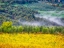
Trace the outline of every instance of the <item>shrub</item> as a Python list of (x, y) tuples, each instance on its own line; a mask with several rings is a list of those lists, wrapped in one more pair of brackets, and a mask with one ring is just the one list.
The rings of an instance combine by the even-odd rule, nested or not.
[(61, 33), (64, 34), (64, 28)]
[(11, 29), (12, 25), (12, 22), (10, 21), (6, 21), (8, 22), (3, 22), (2, 27), (2, 31), (5, 32), (9, 32), (13, 29)]
[(2, 27), (0, 25), (0, 32), (2, 32)]
[(22, 30), (25, 32), (29, 32), (29, 26), (23, 26), (24, 29)]
[(61, 27), (55, 27), (55, 31), (57, 32), (61, 32), (63, 28)]
[(34, 27), (32, 27), (32, 31), (30, 32), (34, 33)]
[(50, 34), (54, 34), (55, 33), (55, 29), (56, 28), (53, 27), (49, 28), (49, 32)]
[(17, 29), (18, 32), (22, 32), (23, 31), (23, 27), (22, 26), (18, 26)]
[(43, 27), (42, 30), (43, 33), (48, 33), (49, 31), (47, 27)]
[(11, 31), (12, 29), (12, 34), (14, 32), (18, 32), (17, 29), (17, 27), (16, 26), (12, 26)]
[(7, 27), (6, 32), (11, 33), (12, 33), (12, 28), (8, 28)]
[(40, 32), (40, 28), (39, 27), (35, 27), (34, 30), (36, 33), (39, 32)]
[(6, 21), (8, 22), (3, 22), (2, 27), (5, 28), (6, 27), (7, 28), (12, 27), (12, 22), (10, 21)]

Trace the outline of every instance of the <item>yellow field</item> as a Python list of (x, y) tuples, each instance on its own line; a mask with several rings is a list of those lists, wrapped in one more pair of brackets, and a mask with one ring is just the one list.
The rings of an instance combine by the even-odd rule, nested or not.
[(64, 36), (59, 35), (45, 34), (0, 34), (0, 48), (64, 48)]

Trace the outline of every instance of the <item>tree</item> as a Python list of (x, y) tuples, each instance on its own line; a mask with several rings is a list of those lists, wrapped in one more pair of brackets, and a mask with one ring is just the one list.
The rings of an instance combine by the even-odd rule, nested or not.
[(6, 28), (11, 27), (12, 27), (12, 22), (10, 21), (6, 21), (8, 22), (3, 22), (2, 26), (3, 28), (8, 27)]
[(49, 33), (49, 31), (48, 27), (42, 27), (42, 32), (45, 33)]
[(8, 22), (3, 22), (2, 26), (2, 30), (3, 32), (7, 32), (11, 31), (12, 26), (12, 22), (10, 21), (6, 21)]
[(23, 27), (22, 26), (18, 26), (17, 28), (18, 32), (22, 32), (23, 31)]

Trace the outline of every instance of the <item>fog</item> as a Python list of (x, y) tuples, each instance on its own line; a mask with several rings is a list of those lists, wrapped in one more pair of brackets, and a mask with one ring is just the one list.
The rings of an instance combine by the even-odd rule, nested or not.
[(34, 26), (46, 26), (46, 23), (43, 21), (25, 21), (24, 19), (24, 21), (20, 19), (19, 18), (18, 22), (23, 25)]
[[(58, 7), (53, 7), (53, 6), (51, 6), (50, 4), (47, 4), (45, 2), (32, 3), (32, 4), (23, 4), (23, 6), (38, 11), (39, 14), (36, 14), (34, 15), (35, 16), (35, 18), (39, 18), (43, 20), (38, 21), (37, 20), (34, 20), (34, 21), (26, 21), (26, 20), (23, 20), (21, 18), (18, 20), (19, 23), (23, 25), (30, 25), (30, 26), (64, 26), (64, 10), (62, 10), (61, 8), (58, 8)], [(62, 19), (63, 18), (63, 19)], [(39, 19), (38, 20), (39, 20)]]
[[(64, 19), (62, 15), (63, 13), (64, 15), (64, 11), (44, 11), (40, 12), (40, 14), (36, 14), (35, 15), (34, 14), (35, 18), (39, 18), (43, 20), (36, 21), (38, 20), (30, 21), (26, 21), (21, 19), (21, 18), (18, 20), (20, 24), (24, 25), (37, 26), (64, 26)], [(53, 16), (53, 14), (54, 14), (54, 15)], [(63, 19), (62, 20), (62, 18), (63, 18)]]
[(36, 18), (39, 17), (44, 19), (45, 20), (37, 21), (24, 21), (20, 19), (21, 20), (18, 20), (20, 24), (24, 25), (35, 26), (64, 26), (64, 23), (61, 22), (60, 18), (52, 17), (47, 16), (49, 17), (46, 16), (36, 16)]
[(30, 21), (20, 21), (19, 20), (20, 24), (24, 25), (35, 26), (40, 26), (42, 24), (40, 22), (34, 21), (28, 22)]
[(64, 26), (64, 22), (62, 22), (61, 17), (59, 17), (48, 15), (35, 15), (35, 17), (37, 17), (45, 19), (49, 21), (57, 24), (61, 26)]

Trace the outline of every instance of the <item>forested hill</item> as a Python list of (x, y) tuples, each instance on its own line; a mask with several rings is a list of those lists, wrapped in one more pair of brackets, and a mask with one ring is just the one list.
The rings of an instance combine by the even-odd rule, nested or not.
[(64, 3), (64, 0), (0, 0), (0, 2), (8, 2), (12, 3), (10, 2), (14, 3), (12, 2), (21, 3), (29, 3), (41, 1), (47, 1), (52, 3), (56, 2), (57, 3)]
[[(35, 24), (35, 20), (38, 25), (48, 25), (48, 24), (50, 25), (51, 24), (51, 25), (58, 25), (56, 23), (51, 22), (45, 19), (43, 19), (38, 17), (35, 17), (35, 14), (39, 14), (42, 13), (44, 15), (44, 14), (46, 15), (43, 11), (54, 11), (54, 10), (60, 11), (60, 10), (63, 10), (63, 8), (60, 7), (53, 6), (48, 3), (49, 1), (50, 3), (58, 2), (58, 3), (62, 1), (56, 0), (55, 1), (52, 0), (0, 0), (0, 24), (2, 24), (2, 22), (4, 22), (4, 21), (12, 21), (16, 25), (17, 24), (18, 25), (19, 23), (18, 22), (19, 19), (22, 19), (20, 20), (21, 21), (21, 23), (25, 23), (26, 24), (27, 22), (24, 21), (29, 21), (28, 23), (30, 24), (34, 23)], [(62, 15), (62, 17), (64, 12), (58, 16), (60, 16)], [(57, 16), (57, 15), (54, 14), (53, 15)], [(33, 21), (30, 23), (30, 21)], [(38, 22), (38, 21), (40, 21)], [(57, 12), (56, 12), (57, 13)], [(47, 13), (48, 14), (48, 13)], [(47, 15), (48, 16), (48, 15)], [(42, 22), (41, 22), (42, 21)]]
[(6, 3), (7, 4), (8, 2), (8, 5), (16, 3), (20, 4), (31, 3), (36, 2), (43, 1), (47, 3), (48, 1), (48, 3), (52, 3), (53, 6), (60, 6), (64, 7), (64, 0), (0, 0), (1, 3)]

